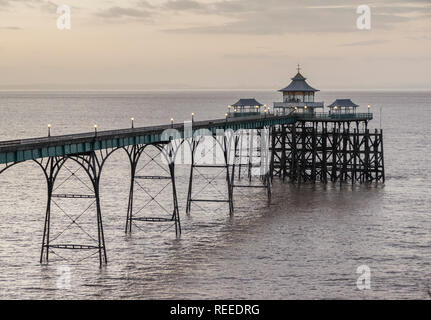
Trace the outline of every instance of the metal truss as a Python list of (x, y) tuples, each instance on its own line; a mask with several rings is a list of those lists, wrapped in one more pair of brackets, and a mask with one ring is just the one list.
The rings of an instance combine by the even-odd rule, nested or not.
[[(216, 152), (217, 145), (222, 150), (224, 163), (222, 164), (203, 164), (200, 159), (196, 159), (196, 153), (198, 146), (202, 143), (203, 137), (194, 137), (189, 140), (187, 140), (190, 146), (191, 152), (191, 160), (189, 184), (186, 209), (188, 215), (191, 211), (192, 203), (200, 207), (197, 203), (227, 203), (229, 206), (229, 214), (233, 215), (234, 211), (233, 200), (233, 193), (232, 182), (230, 174), (230, 165), (229, 161), (230, 157), (230, 152), (233, 136), (225, 133), (223, 136), (211, 135), (213, 136), (205, 136), (212, 138), (214, 142), (211, 149), (202, 156), (204, 157), (211, 152)], [(215, 180), (222, 175), (225, 175), (227, 186), (227, 198), (214, 184)], [(222, 199), (205, 199), (201, 198), (201, 193), (210, 186), (219, 194)], [(196, 172), (205, 182), (204, 187), (194, 193), (193, 190), (194, 176)], [(217, 169), (218, 173), (212, 178), (206, 177), (202, 171), (205, 170)]]
[[(100, 151), (62, 157), (51, 157), (34, 161), (40, 166), (44, 173), (47, 184), (47, 203), (40, 259), (40, 263), (49, 261), (49, 255), (51, 252), (62, 258), (55, 250), (78, 250), (95, 251), (81, 261), (98, 254), (100, 266), (107, 263), (107, 258), (102, 219), (100, 199), (100, 179), (103, 166), (108, 157), (117, 149), (105, 149)], [(78, 215), (69, 213), (59, 204), (58, 199), (78, 200), (91, 201), (90, 205)], [(73, 227), (77, 227), (86, 237), (92, 244), (62, 243), (61, 240), (65, 232)], [(55, 235), (51, 235), (52, 227), (52, 211), (53, 205), (70, 221), (64, 229)], [(90, 234), (78, 221), (83, 215), (89, 213), (93, 207), (96, 212), (97, 235)], [(85, 188), (87, 193), (54, 193), (61, 187), (73, 180), (79, 181)], [(63, 169), (67, 170), (69, 176), (62, 181), (56, 184), (59, 173)], [(77, 175), (78, 170), (83, 170), (90, 180), (90, 184), (87, 183)], [(66, 161), (72, 161), (79, 166), (75, 171), (66, 166)]]
[[(132, 224), (139, 228), (136, 223), (138, 222), (161, 223), (174, 222), (176, 234), (177, 236), (181, 235), (181, 227), (176, 187), (175, 182), (175, 160), (178, 147), (172, 142), (167, 144), (139, 145), (124, 148), (128, 155), (131, 167), (131, 176), (129, 198), (126, 222), (125, 233), (132, 233)], [(134, 202), (136, 194), (135, 186), (150, 199), (141, 207), (134, 212)], [(158, 199), (163, 195), (162, 193), (171, 185), (173, 209), (171, 213), (161, 201), (167, 199)], [(155, 204), (168, 217), (156, 217), (142, 216), (142, 212), (146, 212), (151, 204)], [(163, 173), (159, 175), (144, 175), (139, 173), (145, 172), (150, 164), (156, 165), (159, 170)], [(138, 164), (142, 157), (147, 158), (143, 166), (138, 170)], [(145, 182), (151, 183), (151, 191), (147, 190), (144, 185)], [(163, 165), (158, 163), (164, 159), (167, 164), (167, 168)], [(150, 153), (149, 148), (156, 150), (156, 154)]]
[[(245, 189), (257, 189), (261, 188), (266, 190), (266, 194), (270, 203), (271, 197), (271, 168), (274, 166), (270, 163), (275, 159), (270, 155), (269, 146), (269, 140), (270, 134), (262, 134), (262, 130), (240, 130), (234, 137), (234, 156), (232, 165), (231, 182), (232, 190), (236, 189), (240, 192), (242, 197), (247, 197), (248, 195), (240, 190)], [(248, 184), (242, 183), (243, 179), (242, 173), (245, 167)], [(261, 183), (261, 184), (252, 183), (252, 178), (257, 176)], [(259, 174), (256, 174), (255, 170), (259, 170)], [(269, 132), (269, 128), (265, 129)], [(236, 168), (237, 172), (237, 177), (236, 174)]]
[[(354, 183), (385, 182), (383, 143), (383, 130), (370, 132), (367, 121), (348, 121), (328, 122), (298, 121), (290, 125), (277, 125), (268, 129), (270, 133), (268, 138), (262, 136), (262, 129), (258, 129), (256, 135), (260, 140), (260, 145), (254, 145), (251, 138), (254, 132), (245, 130), (230, 134), (205, 136), (213, 141), (212, 147), (207, 153), (214, 152), (217, 148), (223, 152), (222, 162), (213, 164), (202, 163), (201, 158), (197, 157), (197, 151), (203, 140), (203, 136), (179, 140), (181, 144), (187, 141), (191, 150), (191, 161), (186, 213), (190, 214), (193, 204), (199, 207), (202, 202), (228, 204), (230, 216), (234, 214), (234, 189), (244, 195), (241, 190), (247, 188), (265, 188), (269, 202), (271, 198), (271, 181), (275, 177), (299, 183), (306, 182), (327, 182)], [(107, 264), (107, 259), (100, 200), (100, 180), (103, 167), (110, 155), (117, 150), (124, 149), (127, 153), (131, 166), (130, 189), (125, 229), (125, 233), (132, 233), (132, 225), (140, 229), (139, 223), (173, 223), (177, 236), (181, 235), (181, 225), (175, 181), (175, 159), (180, 148), (172, 140), (168, 143), (142, 144), (125, 147), (118, 147), (64, 156), (55, 156), (34, 160), (40, 167), (45, 175), (47, 186), (47, 201), (40, 257), (40, 262), (48, 262), (51, 254), (64, 258), (58, 254), (59, 250), (88, 252), (82, 261), (98, 254), (100, 266)], [(84, 192), (60, 192), (60, 188), (73, 181), (79, 183)], [(72, 205), (63, 206), (61, 202), (74, 202), (87, 205), (80, 212), (71, 214), (66, 209), (76, 208)], [(82, 224), (83, 216), (88, 216), (91, 212), (95, 213), (94, 225), (92, 220), (86, 220), (86, 226), (94, 227), (93, 232), (89, 232)], [(212, 187), (219, 198), (206, 199), (202, 195), (205, 189)], [(217, 187), (216, 179), (223, 175), (227, 185), (226, 191), (220, 191)], [(79, 235), (71, 239), (65, 236), (67, 231), (73, 229), (87, 238), (86, 243)], [(195, 174), (206, 184), (199, 190), (194, 190)], [(253, 183), (253, 173), (257, 167), (264, 168), (258, 176), (261, 184)], [(19, 163), (4, 164), (0, 169), (0, 174)], [(147, 214), (153, 206), (163, 213), (155, 216)], [(217, 174), (211, 178), (207, 177), (204, 172), (217, 169)], [(58, 211), (62, 220), (58, 221), (53, 218), (53, 207)], [(159, 174), (154, 170), (147, 171), (151, 163), (163, 173)], [(80, 178), (77, 174), (80, 170), (85, 172), (86, 179)], [(144, 197), (150, 198), (141, 206), (135, 208)], [(59, 176), (60, 172), (68, 174), (61, 182)], [(173, 206), (168, 208), (162, 202), (167, 200)], [(170, 190), (173, 192), (167, 196), (163, 196), (163, 192)], [(139, 162), (144, 162), (142, 167), (138, 169)], [(146, 189), (147, 183), (151, 185), (151, 189)]]
[(283, 179), (289, 178), (291, 182), (310, 182), (314, 183), (318, 181), (325, 183), (329, 181), (344, 183), (349, 181), (352, 183), (385, 182), (383, 143), (383, 132), (376, 130), (371, 133), (369, 129), (359, 130), (359, 122), (354, 129), (350, 130), (350, 124), (343, 125), (339, 123), (332, 125), (332, 130), (328, 129), (328, 125), (322, 124), (314, 124), (308, 125), (305, 121), (294, 125), (284, 126), (275, 128), (272, 138), (273, 163), (272, 176), (277, 176)]

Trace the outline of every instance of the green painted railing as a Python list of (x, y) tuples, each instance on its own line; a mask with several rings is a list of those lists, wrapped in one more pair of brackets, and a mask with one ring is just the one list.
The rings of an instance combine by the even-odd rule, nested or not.
[(358, 121), (373, 120), (373, 114), (371, 113), (315, 113), (294, 113), (293, 115), (296, 119), (300, 120), (331, 121), (340, 121), (338, 120), (347, 121)]
[[(169, 125), (106, 131), (69, 135), (38, 138), (17, 140), (0, 142), (0, 164), (8, 164), (41, 158), (55, 156), (63, 156), (84, 153), (104, 149), (116, 148), (140, 144), (152, 144), (164, 142), (162, 134), (167, 130), (172, 129), (177, 130), (177, 138), (184, 138), (185, 133), (184, 129), (184, 124)], [(217, 130), (231, 130), (236, 131), (242, 129), (258, 129), (271, 126), (285, 124), (291, 124), (298, 120), (315, 121), (363, 121), (373, 119), (373, 113), (339, 114), (335, 113), (331, 114), (325, 113), (304, 114), (296, 113), (280, 116), (268, 114), (264, 115), (240, 116), (232, 118), (193, 122), (193, 127), (190, 133), (186, 133), (191, 135), (200, 129), (200, 135), (211, 134), (216, 134)]]
[(252, 116), (258, 116), (262, 114), (261, 112), (232, 112), (227, 116), (235, 118), (241, 117)]
[[(24, 161), (54, 156), (63, 156), (84, 153), (104, 149), (116, 148), (140, 144), (153, 144), (165, 142), (163, 134), (166, 130), (177, 130), (171, 133), (179, 138), (184, 138), (185, 132), (185, 128), (184, 124), (169, 125), (128, 129), (115, 130), (86, 133), (70, 135), (17, 140), (0, 142), (0, 164), (11, 164)], [(289, 116), (258, 115), (260, 116), (245, 117), (229, 119), (222, 119), (194, 122), (190, 134), (191, 135), (199, 130), (199, 135), (205, 135), (216, 134), (218, 130), (231, 130), (236, 131), (242, 129), (257, 129), (282, 124), (289, 124), (294, 123), (295, 119)]]

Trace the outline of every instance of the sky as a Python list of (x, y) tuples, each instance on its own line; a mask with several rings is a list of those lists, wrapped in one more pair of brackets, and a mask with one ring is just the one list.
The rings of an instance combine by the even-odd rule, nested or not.
[[(427, 90), (431, 88), (431, 0), (231, 0), (84, 0), (0, 0), (0, 89), (78, 89), (96, 90), (201, 89), (278, 89), (288, 85), (296, 70), (298, 64), (311, 85), (320, 89), (354, 89), (361, 90), (378, 89)], [(367, 4), (371, 10), (371, 30), (357, 29), (357, 7)], [(57, 7), (64, 4), (70, 7), (71, 30), (58, 30), (57, 25)]]

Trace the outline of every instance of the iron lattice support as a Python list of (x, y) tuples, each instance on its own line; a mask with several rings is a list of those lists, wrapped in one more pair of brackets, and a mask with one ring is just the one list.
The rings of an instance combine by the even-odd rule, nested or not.
[[(100, 198), (100, 179), (103, 166), (106, 160), (115, 150), (100, 150), (96, 155), (96, 152), (92, 152), (63, 157), (51, 157), (39, 160), (35, 160), (43, 170), (47, 184), (47, 203), (40, 259), (40, 264), (44, 261), (48, 264), (50, 251), (57, 250), (76, 250), (95, 251), (88, 258), (98, 253), (100, 266), (107, 263), (107, 257), (102, 218)], [(81, 182), (91, 191), (91, 194), (55, 194), (55, 184), (61, 169), (63, 168), (68, 160), (78, 164), (79, 169), (75, 171), (69, 170), (70, 176), (57, 186), (63, 185), (73, 177), (77, 177), (76, 172), (81, 169), (83, 169), (91, 182), (91, 187), (87, 186), (83, 181), (77, 178)], [(54, 199), (92, 199), (93, 201), (89, 207), (77, 217), (73, 217), (60, 207)], [(83, 233), (87, 234), (95, 243), (95, 245), (70, 243), (62, 243), (58, 242), (63, 233), (73, 226), (76, 226), (81, 229)], [(58, 207), (65, 216), (72, 221), (69, 225), (53, 239), (51, 238), (52, 226), (51, 218), (52, 214), (52, 204)], [(90, 209), (95, 204), (96, 211), (97, 237), (93, 237), (80, 226), (77, 221), (80, 217)]]
[[(262, 133), (262, 130), (240, 130), (234, 137), (234, 156), (232, 164), (231, 182), (232, 190), (232, 198), (234, 189), (253, 188), (265, 188), (269, 203), (271, 200), (271, 176), (274, 158), (270, 150), (269, 146), (271, 134), (269, 128), (265, 128), (266, 131)], [(243, 180), (241, 174), (243, 166), (247, 169), (247, 176), (249, 184), (239, 183)], [(252, 184), (252, 176), (258, 176), (262, 184)], [(237, 178), (237, 182), (235, 182), (236, 168), (238, 168)], [(254, 172), (257, 170), (260, 171), (258, 175)], [(244, 149), (244, 145), (247, 147)]]
[[(178, 148), (174, 148), (173, 143), (167, 144), (141, 145), (135, 145), (125, 149), (129, 157), (131, 168), (131, 176), (129, 196), (125, 232), (131, 234), (133, 222), (144, 222), (157, 223), (174, 222), (177, 236), (181, 235), (181, 226), (176, 186), (175, 181), (175, 159)], [(164, 212), (169, 213), (167, 209), (156, 199), (163, 190), (167, 188), (170, 183), (172, 190), (172, 196), (173, 210), (172, 214), (169, 218), (157, 217), (140, 217), (136, 214), (147, 208), (149, 204), (155, 202)], [(165, 175), (137, 175), (138, 171), (137, 169), (139, 161), (144, 154), (148, 155), (150, 159), (140, 170), (144, 170), (150, 163), (154, 163), (164, 171)], [(150, 199), (138, 212), (134, 212), (134, 208), (135, 186), (137, 186), (145, 192)], [(168, 181), (156, 195), (150, 194), (137, 180), (144, 181)], [(156, 159), (161, 154), (168, 166), (168, 170), (159, 164)], [(158, 150), (157, 156), (147, 154), (146, 149), (151, 146)]]
[[(230, 152), (232, 140), (232, 137), (227, 134), (220, 136), (214, 135), (210, 136), (214, 139), (214, 147), (219, 146), (223, 153), (223, 164), (215, 164), (211, 165), (205, 164), (199, 164), (199, 160), (196, 156), (196, 151), (201, 143), (202, 141), (202, 137), (193, 137), (188, 140), (191, 151), (191, 157), (190, 174), (186, 208), (186, 213), (190, 215), (191, 211), (192, 203), (227, 203), (229, 206), (229, 214), (233, 215), (234, 211), (233, 198), (233, 191), (230, 170)], [(197, 171), (201, 176), (205, 178), (207, 183), (205, 187), (212, 184), (215, 178), (209, 181), (198, 169), (222, 169), (216, 177), (216, 178), (224, 172), (225, 172), (227, 187), (227, 199), (209, 199), (195, 198), (203, 189), (199, 190), (194, 196), (193, 191), (194, 175)]]
[(350, 122), (345, 124), (340, 122), (334, 123), (331, 127), (326, 123), (315, 123), (297, 122), (296, 124), (276, 127), (272, 134), (272, 149), (274, 160), (274, 164), (272, 168), (272, 176), (277, 176), (284, 179), (287, 175), (292, 182), (309, 182), (314, 183), (318, 181), (325, 183), (329, 181), (342, 183), (349, 182), (354, 183), (385, 182), (383, 143), (383, 130), (371, 132), (367, 127), (367, 123), (364, 123), (364, 130), (359, 129), (359, 122), (355, 122), (356, 126), (352, 131)]

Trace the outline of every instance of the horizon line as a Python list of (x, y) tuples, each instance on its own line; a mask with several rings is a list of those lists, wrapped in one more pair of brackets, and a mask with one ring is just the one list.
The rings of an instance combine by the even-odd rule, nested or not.
[[(269, 91), (278, 92), (278, 89), (264, 88), (192, 88), (159, 88), (137, 89), (111, 89), (107, 88), (95, 89), (71, 88), (65, 88), (61, 89), (57, 88), (48, 88), (44, 89), (38, 88), (19, 88), (15, 89), (9, 88), (2, 88), (0, 85), (0, 92), (152, 92), (175, 91)], [(324, 88), (318, 91), (320, 93), (326, 91), (343, 91), (372, 92), (381, 91), (392, 92), (396, 91), (401, 92), (426, 92), (431, 91), (431, 88), (376, 88), (372, 89), (364, 88)]]

